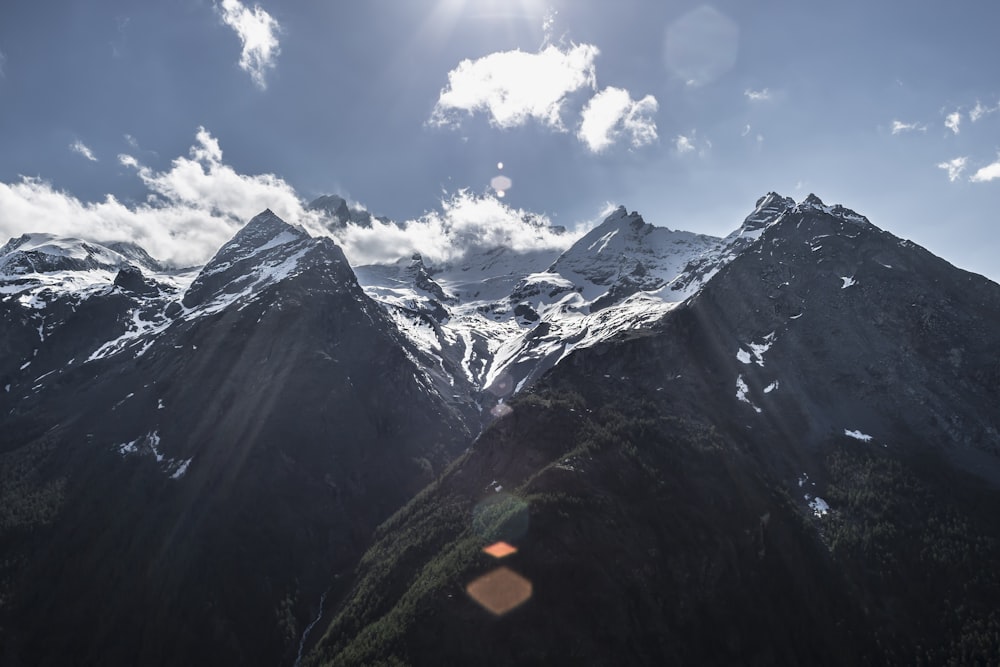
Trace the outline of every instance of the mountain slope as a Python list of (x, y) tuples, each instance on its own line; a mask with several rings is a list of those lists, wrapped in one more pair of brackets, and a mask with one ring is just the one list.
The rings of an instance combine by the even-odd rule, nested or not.
[[(1000, 652), (1000, 575), (997, 415), (1000, 410), (994, 351), (1000, 346), (1000, 287), (873, 227), (861, 215), (811, 198), (781, 211), (688, 302), (668, 312), (655, 328), (574, 352), (509, 408), (441, 478), (383, 526), (311, 659), (311, 664), (713, 664), (943, 664), (989, 664)], [(482, 550), (500, 538), (518, 550), (500, 561)], [(519, 602), (511, 611), (491, 615), (473, 597), (491, 605)]]
[[(0, 614), (5, 661), (33, 663), (180, 664), (292, 663), (301, 637), (333, 575), (351, 566), (375, 525), (400, 506), (448, 462), (469, 437), (461, 417), (422, 377), (408, 346), (381, 308), (364, 295), (339, 248), (328, 239), (311, 239), (266, 211), (252, 221), (204, 267), (185, 292), (152, 303), (108, 282), (82, 301), (66, 307), (66, 320), (51, 324), (69, 337), (82, 326), (73, 318), (105, 317), (73, 350), (60, 348), (56, 332), (32, 343), (39, 350), (27, 370), (47, 359), (61, 370), (37, 381), (11, 377), (12, 391), (3, 393), (4, 428), (0, 434), (0, 466), (5, 508), (0, 534), (4, 557)], [(3, 303), (16, 331), (34, 331), (33, 311), (14, 298)]]

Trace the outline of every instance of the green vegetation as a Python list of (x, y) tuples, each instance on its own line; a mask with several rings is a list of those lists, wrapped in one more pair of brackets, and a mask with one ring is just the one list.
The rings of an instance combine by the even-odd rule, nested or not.
[(848, 572), (866, 604), (888, 660), (922, 664), (995, 664), (1000, 654), (1000, 613), (994, 607), (1000, 596), (1000, 524), (983, 509), (996, 506), (996, 492), (984, 489), (959, 476), (935, 478), (932, 465), (915, 466), (862, 445), (843, 443), (830, 449), (825, 461), (831, 478), (824, 496), (835, 510), (822, 522), (823, 533), (837, 562)]

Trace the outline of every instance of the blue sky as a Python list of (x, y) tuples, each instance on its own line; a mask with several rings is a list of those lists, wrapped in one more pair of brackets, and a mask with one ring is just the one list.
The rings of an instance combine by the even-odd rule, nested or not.
[(592, 224), (608, 203), (623, 204), (655, 224), (719, 235), (734, 229), (761, 195), (772, 189), (801, 201), (809, 192), (856, 210), (895, 234), (913, 240), (958, 265), (1000, 280), (1000, 64), (1000, 5), (990, 1), (942, 2), (655, 1), (583, 2), (528, 0), (375, 0), (361, 3), (181, 0), (159, 3), (96, 0), (61, 3), (6, 2), (0, 5), (0, 236), (33, 231), (134, 238), (176, 262), (204, 260), (247, 216), (266, 206), (295, 219), (306, 200), (336, 192), (398, 221), (465, 214), (454, 199), (461, 190), (496, 198), (491, 179), (509, 178), (502, 204), (539, 213), (566, 227)]

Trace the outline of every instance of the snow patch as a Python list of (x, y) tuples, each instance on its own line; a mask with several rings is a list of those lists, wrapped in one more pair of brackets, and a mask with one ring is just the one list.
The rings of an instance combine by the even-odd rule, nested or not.
[(845, 289), (854, 285), (857, 284), (852, 275), (851, 277), (841, 277), (843, 284), (841, 289)]
[(852, 430), (844, 429), (844, 435), (864, 442), (868, 442), (872, 440), (872, 436), (863, 433), (857, 430)]
[(190, 457), (189, 459), (182, 461), (173, 474), (169, 475), (171, 479), (178, 479), (184, 476), (192, 460)]
[(763, 389), (763, 393), (769, 393), (779, 388), (779, 381), (776, 380)]
[(757, 413), (762, 413), (761, 409), (752, 403), (748, 397), (749, 389), (741, 374), (739, 375), (736, 381), (736, 397), (737, 399), (750, 405)]
[(595, 251), (600, 254), (607, 246), (613, 237), (619, 233), (620, 229), (616, 229), (601, 237), (587, 248), (589, 250), (593, 250), (596, 245), (601, 244), (599, 248)]
[(821, 518), (829, 513), (830, 507), (826, 501), (820, 497), (817, 496), (809, 502), (809, 506), (812, 510), (815, 517)]

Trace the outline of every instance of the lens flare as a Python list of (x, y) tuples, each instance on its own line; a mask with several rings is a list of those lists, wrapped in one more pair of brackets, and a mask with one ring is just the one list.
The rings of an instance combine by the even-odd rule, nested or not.
[(501, 559), (512, 554), (517, 553), (518, 549), (515, 547), (504, 541), (499, 541), (482, 549), (483, 551), (489, 555), (497, 559)]
[(511, 611), (525, 602), (532, 596), (533, 588), (530, 581), (506, 567), (500, 567), (470, 583), (466, 589), (469, 596), (480, 605), (498, 617)]
[(491, 187), (502, 197), (507, 190), (509, 190), (512, 185), (512, 180), (506, 176), (502, 175), (497, 175), (492, 178), (490, 182)]

